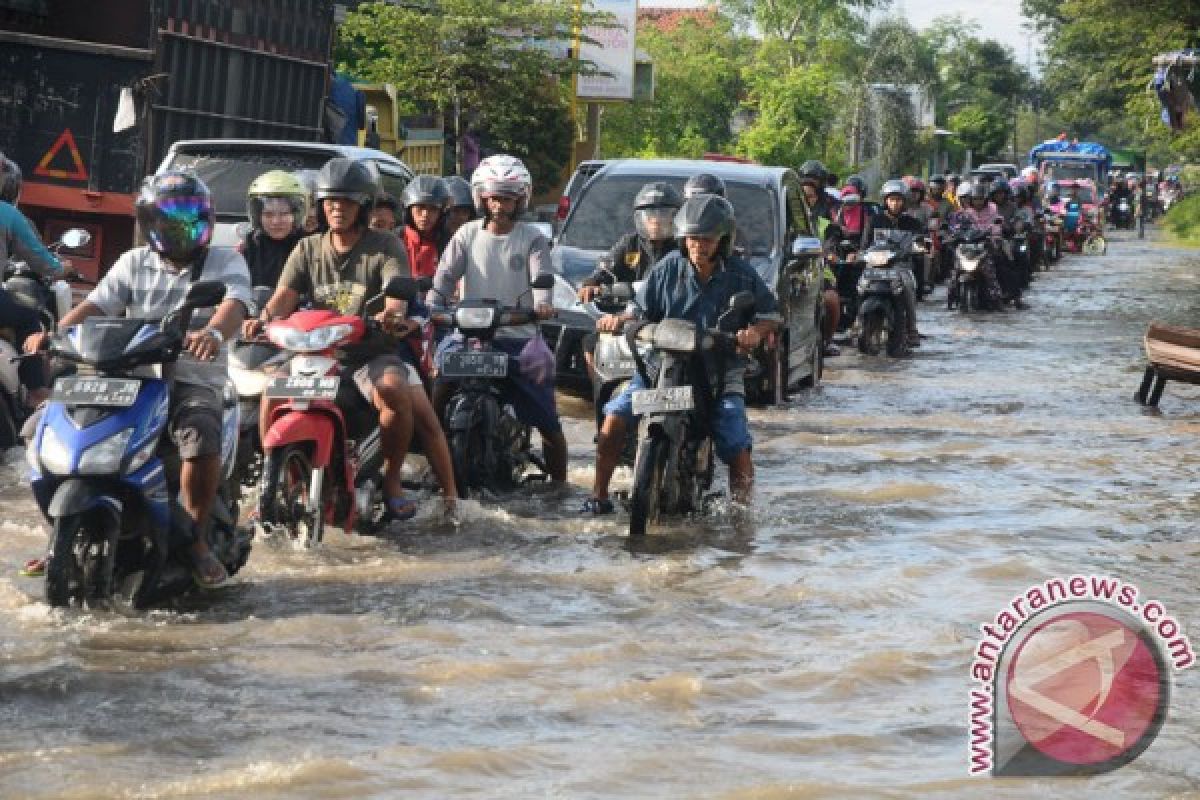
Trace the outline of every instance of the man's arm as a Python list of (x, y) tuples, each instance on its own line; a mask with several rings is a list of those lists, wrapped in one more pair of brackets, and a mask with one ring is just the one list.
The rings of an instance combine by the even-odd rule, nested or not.
[(444, 307), (454, 295), (455, 287), (465, 272), (466, 265), (467, 249), (465, 232), (469, 229), (465, 226), (458, 230), (451, 239), (441, 257), (438, 268), (433, 279), (433, 285), (426, 297), (427, 304), (434, 307)]
[(48, 276), (55, 276), (63, 271), (63, 265), (45, 246), (30, 222), (16, 207), (0, 202), (0, 229), (7, 228), (11, 233), (12, 250), (10, 256), (28, 263), (30, 267), (40, 274)]
[[(63, 330), (79, 323), (89, 317), (105, 315), (105, 311), (90, 301), (85, 300), (62, 317), (58, 324), (59, 329)], [(24, 342), (24, 348), (26, 353), (34, 353), (44, 348), (47, 340), (55, 331), (38, 331), (27, 337)]]

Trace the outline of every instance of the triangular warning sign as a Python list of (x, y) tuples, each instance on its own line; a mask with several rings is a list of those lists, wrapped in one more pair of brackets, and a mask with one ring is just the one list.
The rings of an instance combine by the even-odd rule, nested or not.
[[(34, 175), (54, 178), (80, 180), (88, 180), (88, 175), (72, 132), (67, 127), (48, 151), (44, 155), (33, 172)], [(74, 165), (74, 170), (56, 169), (49, 168), (50, 163), (64, 147), (68, 147), (70, 155)]]

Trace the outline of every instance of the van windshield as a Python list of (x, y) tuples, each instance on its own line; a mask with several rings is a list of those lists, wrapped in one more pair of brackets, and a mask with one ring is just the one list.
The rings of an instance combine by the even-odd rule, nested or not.
[(174, 170), (186, 170), (194, 173), (209, 187), (218, 217), (229, 216), (244, 217), (246, 212), (246, 193), (251, 183), (260, 175), (270, 170), (281, 169), (291, 172), (303, 169), (319, 170), (330, 158), (329, 154), (318, 151), (295, 151), (247, 148), (234, 151), (222, 148), (209, 151), (197, 150), (176, 153), (168, 168)]

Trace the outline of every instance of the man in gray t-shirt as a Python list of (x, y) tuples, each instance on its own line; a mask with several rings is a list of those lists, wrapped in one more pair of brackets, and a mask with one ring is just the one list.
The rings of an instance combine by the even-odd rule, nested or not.
[[(212, 202), (206, 187), (192, 175), (170, 172), (148, 179), (137, 200), (138, 222), (150, 244), (123, 253), (86, 300), (63, 317), (58, 326), (63, 330), (93, 316), (118, 316), (158, 321), (180, 304), (196, 276), (202, 281), (219, 281), (226, 286), (225, 298), (215, 310), (197, 309), (174, 372), (167, 431), (183, 462), (180, 477), (181, 501), (193, 524), (193, 541), (190, 553), (196, 582), (203, 588), (219, 585), (228, 578), (225, 567), (210, 551), (205, 533), (220, 481), (220, 462), (222, 393), (227, 375), (222, 349), (225, 339), (236, 335), (245, 316), (255, 311), (248, 267), (240, 254), (230, 249), (208, 248), (213, 226)], [(26, 346), (38, 350), (45, 336), (36, 334)]]

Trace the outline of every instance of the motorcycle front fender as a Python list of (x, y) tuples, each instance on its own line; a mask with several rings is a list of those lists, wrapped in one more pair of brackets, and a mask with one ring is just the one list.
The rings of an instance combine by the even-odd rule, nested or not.
[(482, 423), (486, 430), (490, 430), (495, 422), (495, 414), (496, 404), (484, 401), (487, 395), (475, 393), (463, 393), (455, 396), (451, 399), (447, 414), (447, 432), (467, 431), (478, 421)]
[(96, 483), (82, 479), (70, 478), (62, 482), (55, 491), (46, 511), (47, 516), (52, 520), (102, 507), (110, 509), (119, 517), (123, 507), (122, 502)]
[(338, 435), (339, 426), (329, 413), (313, 412), (300, 413), (294, 412), (285, 414), (274, 420), (263, 439), (264, 452), (292, 444), (307, 442), (313, 442), (313, 468), (319, 468), (329, 466), (335, 440)]
[(883, 313), (889, 320), (893, 313), (893, 305), (889, 298), (885, 298), (878, 295), (871, 295), (864, 299), (860, 305), (859, 312), (859, 317), (866, 317), (876, 313)]

